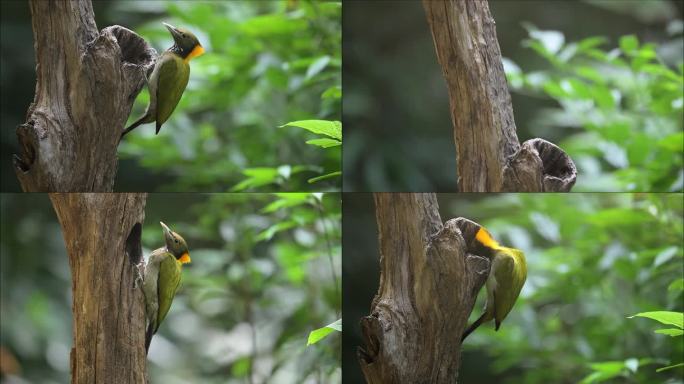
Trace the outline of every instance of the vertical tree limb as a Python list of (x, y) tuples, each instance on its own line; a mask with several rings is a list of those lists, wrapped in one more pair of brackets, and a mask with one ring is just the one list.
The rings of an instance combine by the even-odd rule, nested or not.
[(137, 266), (143, 259), (140, 239), (146, 199), (146, 194), (92, 194), (51, 194), (50, 198), (60, 223), (65, 241), (72, 275), (74, 345), (71, 352), (71, 380), (72, 384), (91, 383), (145, 383), (146, 377), (145, 325), (144, 300), (139, 281), (134, 285), (139, 272)]
[[(457, 151), (458, 183), (459, 191), (468, 192), (529, 191), (569, 191), (576, 179), (576, 170), (573, 162), (560, 148), (542, 139), (536, 139), (528, 145), (521, 146), (517, 137), (512, 105), (503, 68), (500, 50), (496, 35), (495, 23), (486, 1), (458, 0), (433, 1), (423, 0), (423, 4), (433, 37), (438, 60), (446, 80), (450, 99), (450, 106), (454, 129), (454, 139)], [(554, 181), (545, 182), (547, 176)], [(538, 146), (543, 146), (545, 151), (539, 150)]]
[(363, 318), (361, 322), (365, 346), (358, 349), (358, 357), (367, 383), (456, 383), (460, 362), (460, 340), (479, 290), (486, 280), (489, 270), (489, 261), (468, 252), (479, 225), (464, 219), (451, 220), (442, 225), (435, 194), (403, 194), (377, 193), (375, 199), (379, 238), (381, 275), (378, 292), (371, 305), (371, 315)]
[(28, 111), (26, 122), (17, 127), (17, 135), (22, 149), (21, 154), (14, 156), (15, 171), (24, 191), (70, 192), (85, 191), (112, 192), (117, 168), (117, 147), (122, 130), (135, 98), (145, 83), (145, 74), (154, 64), (156, 53), (143, 39), (128, 29), (118, 26), (108, 27), (98, 33), (90, 0), (30, 0), (30, 6), (37, 64), (37, 80), (35, 98)]

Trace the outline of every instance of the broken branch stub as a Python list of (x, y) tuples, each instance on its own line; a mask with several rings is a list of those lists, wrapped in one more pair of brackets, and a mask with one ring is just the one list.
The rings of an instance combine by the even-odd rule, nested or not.
[(577, 172), (574, 162), (561, 148), (543, 139), (537, 138), (525, 142), (515, 154), (507, 159), (503, 177), (504, 181), (503, 192), (569, 192), (576, 180)]
[(379, 232), (381, 274), (378, 292), (371, 306), (371, 315), (360, 319), (365, 346), (358, 349), (359, 362), (368, 383), (456, 383), (460, 364), (460, 340), (480, 289), (485, 283), (489, 270), (488, 259), (469, 253), (479, 225), (464, 218), (452, 219), (441, 225), (435, 194), (375, 194), (376, 214)]

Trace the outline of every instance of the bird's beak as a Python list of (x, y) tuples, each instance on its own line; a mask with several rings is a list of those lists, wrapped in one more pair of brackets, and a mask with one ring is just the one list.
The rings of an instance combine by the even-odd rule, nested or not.
[(161, 23), (168, 29), (175, 41), (177, 41), (180, 39), (181, 39), (180, 33), (176, 27), (174, 27), (171, 25), (164, 22)]
[(170, 229), (167, 225), (160, 221), (160, 225), (161, 225), (165, 234), (171, 234), (171, 230)]

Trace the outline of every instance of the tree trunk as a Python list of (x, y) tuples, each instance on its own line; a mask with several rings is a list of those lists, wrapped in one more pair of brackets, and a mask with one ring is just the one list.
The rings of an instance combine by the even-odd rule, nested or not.
[(358, 349), (358, 356), (366, 381), (371, 384), (406, 383), (456, 383), (460, 361), (460, 340), (480, 289), (484, 284), (489, 272), (489, 260), (469, 252), (475, 247), (474, 237), (480, 226), (463, 218), (450, 220), (442, 225), (435, 194), (408, 194), (376, 193), (375, 200), (379, 238), (381, 274), (379, 288), (371, 306), (371, 314), (361, 320), (361, 324), (365, 346)]
[(68, 255), (72, 277), (73, 302), (74, 342), (71, 354), (72, 384), (89, 383), (144, 383), (146, 379), (145, 323), (144, 298), (140, 287), (141, 281), (135, 283), (138, 276), (138, 264), (142, 261), (141, 236), (141, 227), (144, 217), (146, 194), (51, 194), (50, 198), (61, 225)]
[(529, 140), (521, 146), (518, 141), (511, 100), (502, 63), (500, 49), (496, 36), (495, 23), (491, 15), (486, 1), (458, 0), (430, 1), (422, 0), (432, 34), (438, 59), (447, 83), (454, 130), (454, 139), (457, 151), (458, 187), (461, 192), (498, 192), (502, 191), (521, 192), (568, 192), (574, 184), (576, 177), (576, 166), (566, 153), (556, 146), (542, 139)]
[(105, 192), (113, 190), (117, 166), (117, 147), (122, 130), (135, 99), (145, 83), (145, 74), (154, 64), (157, 54), (143, 39), (128, 29), (118, 26), (107, 27), (98, 33), (90, 0), (30, 0), (36, 59), (37, 84), (34, 100), (28, 110), (26, 122), (16, 128), (22, 154), (14, 156), (15, 171), (24, 191), (70, 192)]

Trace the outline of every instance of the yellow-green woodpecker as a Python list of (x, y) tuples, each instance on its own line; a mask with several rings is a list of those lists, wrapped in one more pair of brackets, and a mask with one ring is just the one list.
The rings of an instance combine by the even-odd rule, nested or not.
[(150, 101), (144, 115), (124, 130), (121, 137), (142, 124), (156, 121), (156, 133), (158, 133), (163, 123), (165, 123), (177, 105), (188, 83), (190, 71), (189, 61), (193, 58), (202, 55), (205, 51), (196, 36), (189, 31), (181, 28), (176, 28), (168, 24), (163, 23), (171, 34), (174, 40), (174, 45), (163, 53), (158, 59), (148, 82)]
[(484, 228), (480, 228), (475, 236), (478, 244), (478, 253), (489, 258), (491, 266), (490, 272), (486, 282), (487, 300), (484, 313), (462, 334), (462, 341), (479, 326), (485, 322), (495, 319), (495, 328), (497, 332), (501, 324), (511, 310), (525, 282), (527, 274), (526, 261), (523, 252), (517, 249), (504, 247), (498, 244)]
[(168, 312), (180, 282), (182, 264), (191, 262), (186, 242), (181, 236), (171, 230), (164, 223), (160, 222), (163, 229), (166, 246), (152, 252), (145, 267), (143, 288), (146, 304), (146, 311), (148, 323), (146, 335), (146, 350), (148, 350), (152, 337), (157, 331)]

